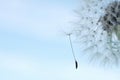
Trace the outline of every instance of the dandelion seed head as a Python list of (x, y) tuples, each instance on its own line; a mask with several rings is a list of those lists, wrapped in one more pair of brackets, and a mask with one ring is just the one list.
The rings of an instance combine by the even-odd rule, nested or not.
[(120, 19), (119, 21), (120, 15), (119, 16), (120, 12), (120, 1), (112, 1), (114, 2), (109, 3), (107, 7), (105, 9), (105, 14), (102, 16), (101, 21), (103, 29), (104, 30), (108, 32), (106, 33), (113, 32), (115, 30), (118, 25), (120, 25)]
[(84, 52), (82, 53), (86, 53), (91, 57), (90, 60), (98, 60), (96, 61), (105, 65), (106, 64), (111, 65), (115, 64), (119, 64), (120, 58), (120, 0), (87, 0), (83, 0), (81, 6), (80, 4), (79, 14), (78, 21), (76, 25), (77, 27), (75, 29), (75, 33), (77, 36), (78, 41), (80, 42), (81, 48)]

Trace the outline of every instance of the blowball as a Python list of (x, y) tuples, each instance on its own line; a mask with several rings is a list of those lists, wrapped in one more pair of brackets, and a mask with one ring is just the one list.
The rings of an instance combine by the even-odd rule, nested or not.
[(111, 66), (120, 64), (120, 1), (118, 0), (84, 0), (82, 1), (81, 2), (80, 9), (76, 12), (79, 14), (78, 18), (78, 22), (74, 24), (76, 25), (74, 26), (78, 26), (74, 29), (76, 37), (80, 44), (80, 48), (83, 52), (82, 53), (86, 55), (87, 55), (87, 59), (89, 59), (89, 61), (96, 62), (105, 65), (111, 65)]
[(110, 3), (109, 3), (107, 7), (105, 9), (105, 14), (102, 16), (101, 21), (103, 30), (107, 31), (107, 32), (110, 36), (111, 33), (115, 33), (118, 39), (120, 40), (120, 1), (114, 1)]

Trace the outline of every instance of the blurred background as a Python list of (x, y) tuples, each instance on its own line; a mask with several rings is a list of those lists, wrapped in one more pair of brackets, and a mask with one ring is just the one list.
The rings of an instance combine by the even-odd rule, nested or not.
[(120, 71), (118, 68), (112, 69), (105, 69), (98, 67), (94, 67), (88, 64), (83, 60), (80, 59), (80, 51), (74, 43), (74, 46), (75, 50), (77, 59), (79, 63), (79, 67), (76, 71), (73, 58), (68, 38), (62, 31), (65, 30), (65, 31), (69, 31), (73, 25), (71, 25), (71, 21), (74, 21), (76, 16), (75, 17), (74, 9), (76, 9), (78, 4), (80, 5), (80, 0), (0, 0), (0, 80), (119, 80), (120, 78), (119, 73), (120, 75)]

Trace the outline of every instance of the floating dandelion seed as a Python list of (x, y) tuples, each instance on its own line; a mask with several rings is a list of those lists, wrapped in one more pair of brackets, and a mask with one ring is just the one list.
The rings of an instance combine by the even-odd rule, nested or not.
[[(107, 64), (111, 65), (116, 64), (118, 64), (120, 60), (120, 0), (84, 0), (80, 2), (82, 3), (80, 7), (81, 7), (80, 12), (78, 12), (80, 16), (79, 20), (80, 21), (76, 23), (77, 27), (75, 27), (75, 33), (78, 39), (82, 44), (81, 47), (84, 51), (90, 54), (87, 54), (91, 56), (90, 60), (94, 60), (95, 59), (96, 61), (101, 63), (105, 65)], [(84, 45), (84, 49), (83, 47)]]
[(73, 58), (74, 56), (75, 66), (76, 70), (78, 67), (78, 63), (76, 59), (73, 47), (71, 37), (72, 33), (68, 33), (67, 35), (67, 33), (65, 34), (69, 37), (70, 45), (72, 50)]

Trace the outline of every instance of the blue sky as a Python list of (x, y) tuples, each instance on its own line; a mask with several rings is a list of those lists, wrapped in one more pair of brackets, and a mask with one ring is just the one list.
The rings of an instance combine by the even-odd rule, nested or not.
[(76, 8), (78, 4), (77, 0), (58, 0), (60, 1), (52, 0), (0, 0), (0, 80), (119, 80), (119, 78), (120, 70), (116, 69), (105, 69), (97, 67), (94, 67), (79, 59), (80, 55), (80, 54), (79, 50), (76, 50), (77, 60), (78, 58), (79, 64), (79, 69), (75, 70), (73, 58), (71, 52), (71, 51), (67, 37), (62, 33), (62, 30), (68, 30), (68, 32), (71, 27), (71, 25), (69, 22), (74, 20), (75, 15), (73, 10), (76, 9)]

